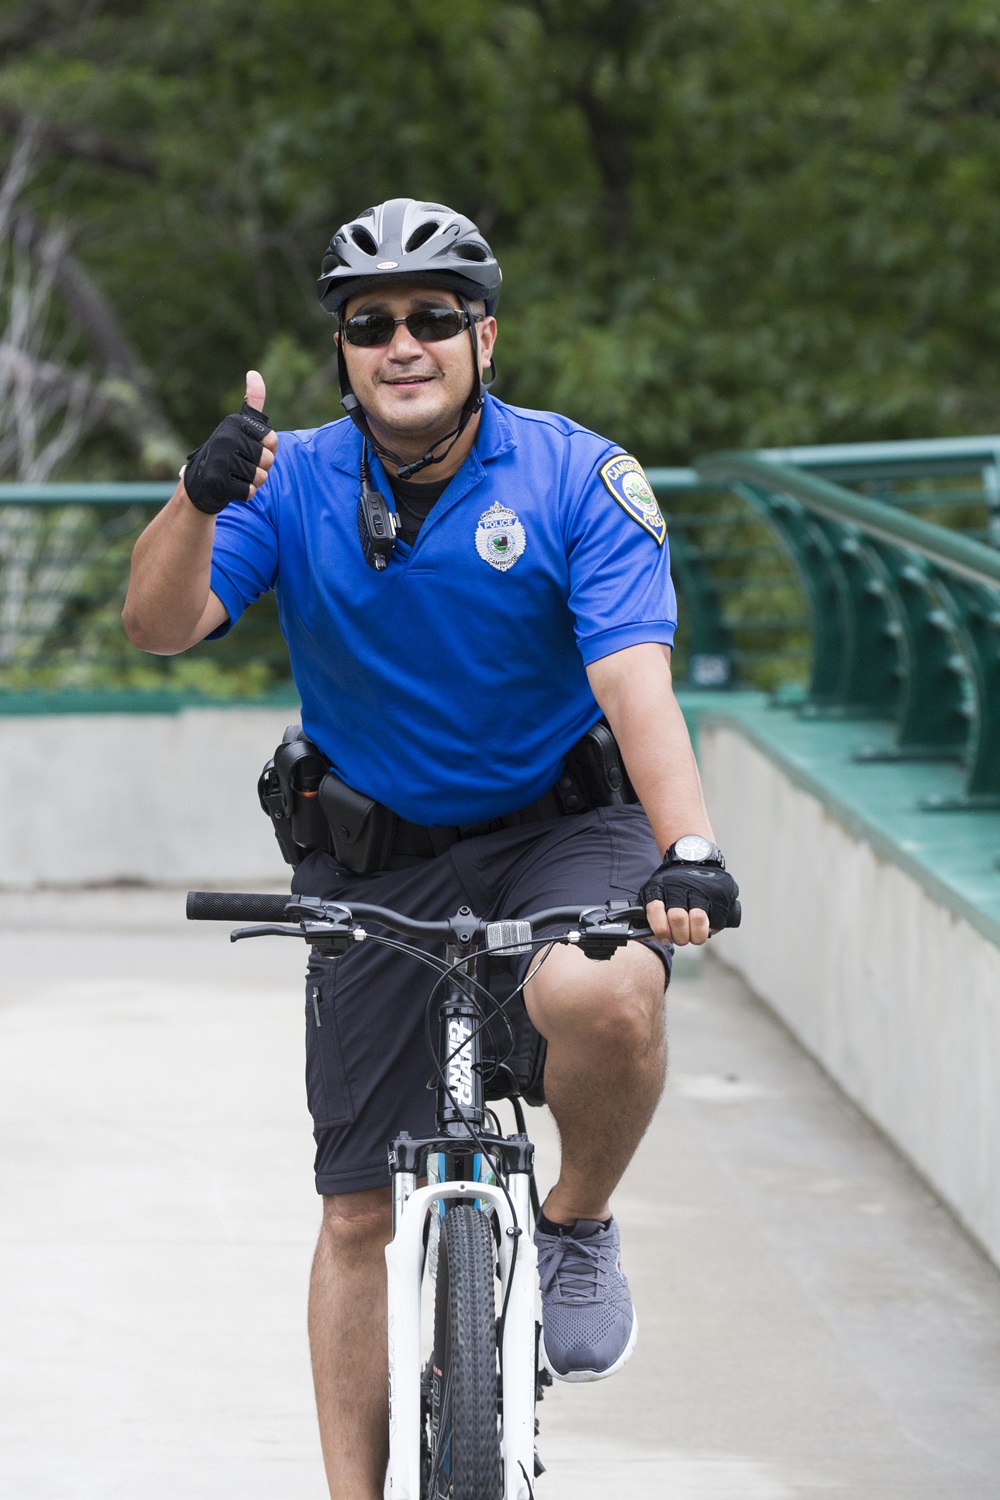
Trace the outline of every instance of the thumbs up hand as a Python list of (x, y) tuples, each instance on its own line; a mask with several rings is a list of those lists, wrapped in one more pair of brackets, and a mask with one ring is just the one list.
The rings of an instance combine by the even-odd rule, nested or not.
[(246, 388), (244, 404), (251, 407), (258, 413), (263, 413), (266, 394), (265, 383), (259, 371), (249, 370), (246, 374)]
[(196, 508), (206, 514), (217, 514), (233, 500), (245, 502), (251, 500), (266, 479), (277, 449), (277, 435), (272, 430), (263, 409), (266, 393), (265, 382), (258, 371), (247, 371), (245, 399), (239, 413), (225, 417), (208, 440), (190, 454), (181, 475), (187, 496)]

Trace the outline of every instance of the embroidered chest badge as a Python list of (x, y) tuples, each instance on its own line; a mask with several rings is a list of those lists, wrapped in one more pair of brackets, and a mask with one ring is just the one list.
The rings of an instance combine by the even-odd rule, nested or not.
[(480, 557), (498, 571), (505, 572), (523, 555), (526, 545), (526, 534), (522, 524), (514, 512), (496, 502), (480, 516), (475, 535), (476, 549)]
[(662, 545), (666, 537), (667, 527), (649, 482), (637, 460), (630, 455), (618, 455), (606, 461), (599, 470), (600, 478), (616, 501), (632, 518), (655, 538), (658, 546)]

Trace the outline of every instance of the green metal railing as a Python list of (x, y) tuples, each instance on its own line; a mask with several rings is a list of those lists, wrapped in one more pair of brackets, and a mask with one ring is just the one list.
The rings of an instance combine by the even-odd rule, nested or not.
[(705, 485), (727, 486), (746, 501), (777, 535), (796, 572), (808, 606), (812, 638), (811, 673), (803, 710), (810, 714), (891, 719), (897, 728), (894, 749), (868, 752), (868, 758), (957, 759), (967, 768), (964, 794), (926, 803), (942, 810), (1000, 807), (1000, 552), (960, 532), (951, 531), (879, 501), (866, 499), (830, 480), (754, 453), (716, 454), (699, 462), (697, 472)]
[(757, 457), (808, 471), (857, 491), (862, 496), (892, 504), (991, 545), (1000, 547), (1000, 436), (832, 445), (757, 450)]
[[(653, 469), (648, 472), (668, 519), (676, 581), (685, 599), (678, 655), (688, 681), (696, 686), (750, 685), (786, 689), (807, 683), (814, 652), (812, 617), (801, 583), (801, 570), (767, 514), (701, 465), (698, 469)], [(847, 444), (760, 450), (752, 456), (834, 481), (864, 499), (878, 501), (969, 538), (1000, 546), (1000, 436), (881, 443)]]
[(681, 603), (682, 626), (675, 650), (675, 677), (695, 687), (710, 689), (742, 686), (775, 689), (806, 682), (811, 651), (808, 614), (794, 565), (771, 526), (730, 487), (701, 477), (695, 469), (656, 469), (647, 471), (669, 527), (672, 569)]
[(183, 657), (161, 658), (137, 652), (124, 637), (120, 620), (132, 547), (141, 530), (173, 491), (173, 485), (160, 483), (110, 483), (102, 484), (0, 485), (0, 713), (114, 709), (154, 711), (192, 700), (261, 699), (287, 685), (288, 665), (272, 599), (265, 599), (248, 612), (245, 629)]
[[(958, 760), (968, 768), (963, 806), (995, 806), (1000, 794), (1000, 553), (987, 542), (1000, 539), (1000, 437), (846, 445), (713, 455), (694, 467), (648, 471), (669, 525), (672, 560), (683, 612), (676, 659), (677, 678), (697, 688), (764, 687), (811, 715), (874, 717), (895, 722), (895, 757)], [(159, 484), (0, 485), (0, 711), (111, 707), (158, 708), (193, 699), (251, 701), (290, 693), (287, 660), (272, 600), (260, 601), (231, 636), (174, 659), (136, 653), (123, 636), (119, 618), (132, 544), (172, 486)]]

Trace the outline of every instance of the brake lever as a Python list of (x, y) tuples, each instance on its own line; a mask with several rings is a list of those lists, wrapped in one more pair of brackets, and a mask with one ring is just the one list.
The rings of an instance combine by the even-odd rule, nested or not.
[(323, 957), (338, 957), (344, 954), (353, 942), (360, 941), (367, 935), (361, 926), (347, 926), (334, 921), (311, 921), (305, 920), (294, 926), (275, 924), (265, 924), (233, 930), (230, 934), (230, 942), (262, 936), (285, 936), (307, 940)]
[(264, 936), (286, 936), (299, 938), (303, 936), (301, 925), (293, 927), (285, 925), (273, 924), (260, 925), (236, 929), (230, 932), (230, 941), (234, 943), (243, 939)]

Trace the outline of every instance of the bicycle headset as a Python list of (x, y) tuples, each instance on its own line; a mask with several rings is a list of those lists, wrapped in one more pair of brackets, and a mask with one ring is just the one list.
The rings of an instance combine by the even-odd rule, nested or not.
[[(398, 478), (404, 480), (447, 457), (472, 417), (481, 409), (487, 387), (481, 375), (476, 327), (469, 304), (470, 300), (484, 300), (488, 316), (493, 314), (499, 299), (503, 275), (489, 245), (471, 219), (441, 204), (427, 203), (409, 198), (394, 198), (362, 212), (336, 230), (323, 258), (317, 291), (321, 305), (343, 325), (343, 309), (348, 299), (374, 288), (415, 282), (456, 292), (468, 320), (468, 331), (473, 353), (473, 381), (456, 428), (434, 446), (452, 439), (445, 451), (436, 456), (433, 448), (415, 463), (407, 463), (375, 440), (363, 410), (351, 386), (343, 351), (343, 336), (338, 343), (338, 371), (343, 408), (362, 434), (362, 493), (370, 489), (365, 452), (365, 444), (396, 465)], [(491, 381), (496, 369), (491, 361)]]

